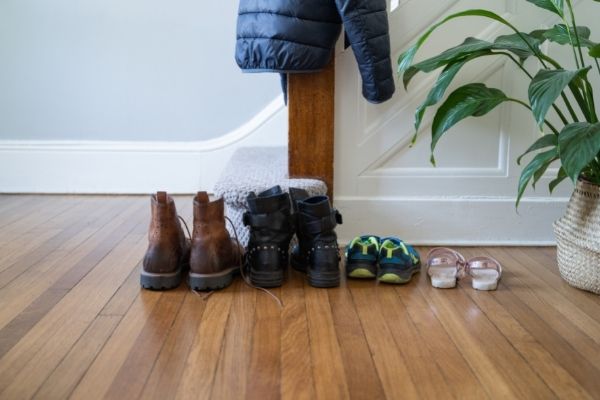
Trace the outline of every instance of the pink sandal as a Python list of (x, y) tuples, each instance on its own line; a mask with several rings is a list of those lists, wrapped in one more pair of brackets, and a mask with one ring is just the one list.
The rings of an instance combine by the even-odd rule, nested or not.
[(467, 261), (466, 268), (466, 273), (472, 278), (472, 287), (477, 290), (481, 290), (488, 291), (497, 289), (497, 286), (502, 274), (502, 268), (500, 263), (496, 260), (490, 257), (475, 257)]
[(477, 290), (496, 290), (498, 282), (502, 274), (502, 266), (498, 261), (490, 257), (476, 257), (472, 258), (467, 261), (462, 254), (454, 250), (447, 248), (438, 247), (433, 249), (428, 253), (427, 270), (430, 277), (432, 286), (438, 288), (452, 288), (456, 286), (457, 279), (467, 275), (471, 277), (472, 283), (472, 287)]
[(438, 288), (454, 288), (456, 285), (456, 280), (463, 272), (463, 267), (467, 264), (464, 256), (456, 251), (448, 248), (438, 247), (429, 251), (427, 258), (427, 271), (430, 278), (432, 286)]

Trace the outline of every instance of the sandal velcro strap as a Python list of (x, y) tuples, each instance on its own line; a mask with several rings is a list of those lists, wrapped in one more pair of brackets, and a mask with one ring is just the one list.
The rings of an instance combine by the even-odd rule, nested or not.
[(248, 226), (254, 229), (269, 229), (279, 231), (285, 231), (293, 228), (293, 221), (291, 217), (280, 212), (265, 214), (254, 214), (246, 211), (243, 216), (243, 222), (245, 226)]
[[(329, 215), (313, 221), (308, 222), (302, 225), (302, 230), (311, 235), (315, 235), (320, 233), (334, 230), (337, 224), (342, 224), (342, 216), (337, 210), (333, 210)], [(305, 218), (308, 215), (303, 214)]]

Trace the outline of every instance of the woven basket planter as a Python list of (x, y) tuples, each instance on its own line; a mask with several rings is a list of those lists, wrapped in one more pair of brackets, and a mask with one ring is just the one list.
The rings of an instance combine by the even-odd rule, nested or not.
[(580, 179), (577, 184), (569, 203), (565, 215), (554, 223), (554, 229), (557, 241), (557, 255), (559, 270), (562, 277), (572, 286), (595, 293), (600, 295), (600, 187)]

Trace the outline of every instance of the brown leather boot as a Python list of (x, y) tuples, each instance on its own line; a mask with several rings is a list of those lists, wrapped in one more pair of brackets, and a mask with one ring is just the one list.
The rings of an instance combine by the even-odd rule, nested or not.
[(224, 288), (230, 285), (234, 276), (239, 270), (242, 258), (242, 251), (240, 245), (230, 237), (225, 225), (224, 208), (224, 202), (222, 198), (211, 202), (206, 192), (198, 192), (194, 199), (194, 224), (192, 238), (192, 245), (190, 261), (189, 284), (193, 290), (212, 290)]
[(190, 245), (183, 232), (173, 199), (164, 192), (158, 192), (150, 198), (152, 215), (148, 235), (149, 245), (143, 261), (140, 281), (143, 288), (158, 290), (176, 288), (181, 282), (184, 274), (187, 270), (189, 263)]

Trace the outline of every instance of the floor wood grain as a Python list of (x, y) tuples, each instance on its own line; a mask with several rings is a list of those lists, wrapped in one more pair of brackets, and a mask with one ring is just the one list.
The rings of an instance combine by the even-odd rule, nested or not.
[[(168, 399), (253, 399), (398, 399), (480, 399), (484, 398), (539, 399), (600, 399), (600, 297), (569, 287), (558, 275), (554, 248), (459, 248), (466, 256), (491, 255), (503, 264), (505, 273), (496, 292), (473, 291), (468, 281), (461, 281), (456, 289), (440, 290), (432, 288), (423, 272), (405, 286), (376, 285), (373, 281), (343, 281), (341, 287), (325, 290), (307, 286), (301, 274), (291, 270), (283, 287), (272, 291), (285, 303), (281, 309), (270, 296), (244, 285), (239, 278), (228, 288), (208, 296), (192, 292), (185, 286), (165, 293), (139, 289), (139, 268), (146, 246), (146, 231), (149, 220), (149, 199), (145, 197), (0, 195), (0, 399)], [(181, 215), (191, 223), (191, 197), (175, 198)]]

